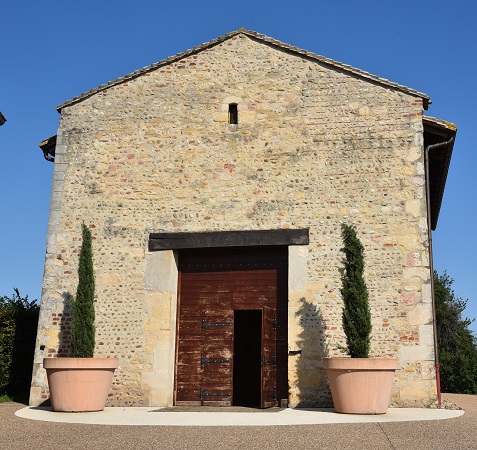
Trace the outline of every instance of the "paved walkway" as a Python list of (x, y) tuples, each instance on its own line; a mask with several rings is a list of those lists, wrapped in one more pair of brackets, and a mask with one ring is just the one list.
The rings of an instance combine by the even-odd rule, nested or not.
[(412, 408), (390, 408), (385, 415), (352, 415), (335, 413), (332, 409), (282, 409), (259, 411), (252, 409), (248, 412), (244, 412), (242, 408), (236, 410), (229, 408), (220, 412), (208, 412), (206, 406), (202, 412), (181, 412), (180, 407), (177, 412), (168, 408), (163, 412), (161, 408), (139, 407), (120, 408), (116, 407), (107, 407), (104, 411), (87, 413), (64, 413), (52, 412), (50, 408), (26, 407), (15, 412), (18, 417), (49, 422), (108, 425), (184, 426), (254, 426), (258, 427), (269, 426), (300, 425), (378, 423), (439, 420), (455, 418), (464, 414), (463, 410), (447, 410)]
[[(448, 400), (464, 408), (465, 413), (458, 412), (458, 417), (443, 419), (447, 411), (420, 410), (414, 418), (409, 415), (402, 421), (396, 421), (389, 415), (372, 417), (376, 422), (355, 422), (337, 423), (336, 420), (347, 417), (322, 410), (308, 411), (291, 410), (263, 413), (245, 413), (254, 426), (248, 426), (239, 420), (241, 413), (225, 413), (234, 422), (229, 427), (224, 423), (225, 417), (207, 416), (208, 426), (184, 423), (187, 413), (143, 411), (144, 409), (114, 408), (112, 412), (81, 414), (67, 414), (69, 422), (52, 422), (43, 419), (59, 414), (40, 409), (32, 410), (38, 420), (27, 419), (20, 416), (32, 411), (17, 403), (0, 403), (0, 450), (7, 450), (70, 450), (172, 449), (211, 449), (215, 450), (256, 449), (266, 449), (375, 450), (445, 450), (477, 450), (477, 396), (446, 394)], [(156, 425), (118, 425), (120, 417), (129, 416), (128, 422), (136, 413), (144, 419), (156, 421)], [(104, 424), (71, 423), (71, 420), (87, 420), (88, 415), (99, 417), (113, 416), (116, 418)], [(302, 422), (285, 425), (259, 423), (266, 420), (276, 420), (276, 417), (291, 417)], [(162, 422), (173, 415), (182, 422), (180, 426), (167, 425)], [(315, 424), (304, 423), (305, 417), (314, 417)], [(370, 416), (352, 416), (353, 421), (366, 419)], [(324, 417), (334, 417), (333, 423), (324, 422)], [(391, 414), (412, 411), (392, 409)], [(428, 413), (440, 415), (440, 419), (424, 415)], [(205, 415), (212, 413), (193, 413), (192, 417)]]

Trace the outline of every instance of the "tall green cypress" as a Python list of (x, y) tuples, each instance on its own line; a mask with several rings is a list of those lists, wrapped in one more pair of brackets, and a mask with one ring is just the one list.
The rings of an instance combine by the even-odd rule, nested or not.
[(91, 232), (83, 222), (82, 227), (82, 246), (79, 260), (78, 275), (78, 283), (76, 297), (72, 304), (73, 317), (71, 333), (71, 357), (93, 357), (95, 344), (95, 328), (94, 323), (95, 319), (94, 302), (94, 298), (95, 284), (93, 270), (92, 241)]
[(342, 260), (344, 267), (340, 269), (342, 286), (341, 293), (344, 305), (342, 312), (343, 329), (346, 336), (347, 348), (348, 354), (354, 358), (368, 358), (370, 349), (370, 334), (372, 329), (368, 290), (364, 278), (364, 248), (356, 234), (356, 229), (352, 226), (342, 224), (341, 229), (344, 246), (341, 250), (344, 254), (344, 259)]

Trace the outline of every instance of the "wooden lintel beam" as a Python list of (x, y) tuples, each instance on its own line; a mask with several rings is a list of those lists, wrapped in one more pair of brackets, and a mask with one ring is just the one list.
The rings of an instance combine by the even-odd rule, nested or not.
[(256, 230), (238, 231), (174, 233), (151, 233), (149, 239), (149, 251), (184, 249), (222, 247), (235, 247), (281, 245), (305, 245), (309, 244), (309, 229), (279, 229), (275, 230)]

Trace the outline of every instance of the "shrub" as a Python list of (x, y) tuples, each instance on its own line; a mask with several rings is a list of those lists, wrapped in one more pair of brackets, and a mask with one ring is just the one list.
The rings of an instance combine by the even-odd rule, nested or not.
[(13, 297), (0, 296), (0, 395), (7, 394), (11, 396), (23, 396), (27, 394), (30, 387), (39, 311), (39, 305), (34, 301), (29, 301), (28, 296), (22, 297), (15, 287)]

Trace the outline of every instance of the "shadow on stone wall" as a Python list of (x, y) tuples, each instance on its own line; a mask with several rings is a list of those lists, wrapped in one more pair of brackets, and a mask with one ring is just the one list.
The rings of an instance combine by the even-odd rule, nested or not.
[[(52, 327), (56, 327), (59, 329), (58, 340), (58, 348), (53, 348), (52, 346), (48, 346), (47, 350), (46, 357), (50, 358), (70, 357), (71, 335), (72, 315), (71, 300), (74, 298), (70, 292), (62, 292), (63, 306), (61, 312), (52, 312), (51, 323)], [(45, 398), (39, 406), (44, 407), (50, 407), (51, 403), (49, 398)], [(42, 392), (42, 397), (43, 399), (46, 393)]]
[(298, 323), (302, 330), (299, 335), (296, 344), (297, 349), (299, 353), (294, 356), (289, 356), (296, 359), (296, 370), (299, 401), (297, 407), (332, 407), (332, 402), (325, 371), (323, 369), (322, 358), (327, 355), (328, 351), (325, 334), (325, 325), (321, 311), (316, 305), (307, 301), (305, 297), (300, 298), (301, 305), (295, 315), (298, 319)]
[(52, 325), (59, 326), (60, 330), (59, 335), (59, 343), (57, 351), (57, 357), (70, 357), (71, 336), (72, 314), (72, 309), (71, 304), (73, 297), (70, 292), (63, 292), (62, 296), (63, 298), (63, 308), (62, 312), (57, 314), (56, 321), (54, 316)]

